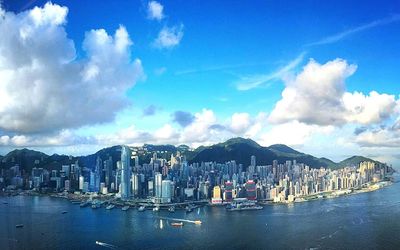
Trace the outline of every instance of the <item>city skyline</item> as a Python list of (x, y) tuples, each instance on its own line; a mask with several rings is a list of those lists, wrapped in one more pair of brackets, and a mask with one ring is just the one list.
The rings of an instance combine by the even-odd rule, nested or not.
[(378, 5), (341, 2), (316, 4), (312, 2), (286, 4), (258, 1), (245, 4), (220, 2), (216, 3), (198, 3), (179, 1), (100, 2), (93, 5), (89, 0), (78, 4), (70, 1), (1, 1), (0, 30), (3, 35), (0, 40), (0, 155), (5, 154), (13, 149), (26, 147), (45, 152), (78, 155), (91, 153), (108, 146), (121, 144), (140, 145), (147, 143), (197, 146), (214, 144), (236, 136), (251, 138), (264, 146), (280, 143), (317, 156), (339, 161), (353, 155), (362, 155), (395, 165), (399, 161), (397, 152), (400, 146), (398, 80), (399, 35), (395, 32), (400, 24), (400, 10), (395, 1)]

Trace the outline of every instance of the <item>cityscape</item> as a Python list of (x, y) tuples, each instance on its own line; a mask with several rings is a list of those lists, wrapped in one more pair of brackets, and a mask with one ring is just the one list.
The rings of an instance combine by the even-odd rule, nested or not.
[(0, 0), (0, 250), (119, 249), (172, 250), (323, 249), (400, 249), (400, 32), (400, 0), (373, 1), (257, 0), (248, 1), (144, 0)]
[[(394, 171), (391, 167), (385, 164), (366, 161), (336, 169), (331, 169), (326, 167), (314, 168), (294, 160), (281, 163), (274, 159), (270, 165), (263, 165), (257, 164), (257, 158), (253, 155), (248, 159), (249, 165), (238, 164), (233, 160), (224, 163), (210, 162), (194, 162), (189, 164), (184, 154), (179, 151), (174, 155), (172, 152), (169, 159), (160, 157), (161, 151), (148, 152), (146, 147), (131, 147), (123, 145), (116, 148), (120, 155), (117, 160), (109, 156), (102, 160), (98, 154), (94, 166), (82, 167), (78, 160), (68, 165), (62, 165), (60, 169), (49, 170), (33, 166), (31, 173), (23, 174), (17, 164), (6, 171), (2, 170), (0, 178), (0, 186), (6, 191), (12, 193), (19, 189), (31, 190), (40, 193), (57, 193), (62, 197), (81, 201), (81, 205), (95, 205), (98, 199), (112, 205), (107, 208), (115, 208), (113, 204), (138, 204), (156, 209), (172, 207), (176, 204), (207, 204), (211, 206), (254, 202), (249, 205), (241, 207), (248, 210), (252, 208), (261, 208), (255, 202), (262, 204), (299, 202), (319, 198), (330, 198), (362, 190), (373, 190), (389, 184), (391, 179), (389, 177)], [(139, 158), (144, 159), (143, 154), (151, 154), (150, 162), (140, 162)], [(36, 159), (34, 163), (39, 164), (40, 160)], [(123, 209), (129, 209), (128, 205)]]

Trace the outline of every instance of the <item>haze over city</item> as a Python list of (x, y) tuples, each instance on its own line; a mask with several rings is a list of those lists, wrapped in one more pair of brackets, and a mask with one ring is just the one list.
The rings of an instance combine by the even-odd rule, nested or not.
[(92, 153), (104, 147), (120, 144), (139, 145), (146, 143), (198, 146), (209, 145), (237, 136), (250, 138), (264, 146), (278, 143), (288, 145), (303, 152), (340, 161), (352, 155), (362, 155), (393, 164), (398, 163), (400, 142), (399, 111), (399, 41), (400, 9), (397, 1), (387, 1), (383, 4), (338, 2), (316, 4), (312, 1), (286, 3), (282, 2), (256, 1), (245, 4), (239, 2), (137, 1), (45, 1), (1, 1), (0, 17), (0, 153), (5, 154), (13, 149), (26, 147), (49, 153), (80, 155)]

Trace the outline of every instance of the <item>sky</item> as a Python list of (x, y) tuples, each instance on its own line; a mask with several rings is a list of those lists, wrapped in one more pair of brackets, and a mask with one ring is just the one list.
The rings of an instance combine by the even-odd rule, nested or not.
[(139, 145), (146, 143), (196, 146), (213, 144), (238, 136), (252, 139), (264, 146), (279, 143), (286, 144), (303, 152), (339, 161), (353, 155), (362, 155), (393, 164), (400, 163), (400, 103), (399, 99), (400, 81), (400, 3), (396, 1), (373, 2), (369, 1), (204, 1), (106, 1), (42, 1), (2, 0), (0, 11), (0, 154), (5, 154), (13, 149), (26, 147), (45, 152), (81, 155), (92, 153), (104, 147), (120, 144)]

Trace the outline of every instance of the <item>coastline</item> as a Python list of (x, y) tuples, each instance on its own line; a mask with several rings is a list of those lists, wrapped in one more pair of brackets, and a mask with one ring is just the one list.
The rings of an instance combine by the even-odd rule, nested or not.
[[(48, 197), (60, 199), (64, 199), (70, 202), (78, 204), (82, 202), (99, 201), (103, 204), (111, 204), (120, 208), (127, 206), (134, 208), (135, 207), (145, 206), (147, 210), (155, 207), (159, 207), (166, 210), (170, 207), (174, 206), (178, 209), (184, 209), (189, 205), (197, 204), (196, 208), (201, 206), (218, 207), (224, 207), (231, 202), (229, 202), (218, 204), (218, 206), (211, 204), (207, 201), (188, 201), (180, 203), (157, 204), (153, 203), (148, 199), (135, 200), (123, 201), (118, 199), (113, 195), (101, 195), (85, 194), (67, 193), (69, 194), (61, 193), (42, 193), (31, 190), (19, 190), (21, 191), (7, 192), (0, 192), (0, 197), (15, 196), (21, 195), (22, 196), (33, 196)], [(364, 188), (352, 190), (351, 189), (343, 190), (338, 190), (318, 193), (306, 196), (298, 197), (293, 201), (282, 201), (276, 202), (272, 201), (258, 202), (256, 203), (262, 206), (281, 205), (291, 205), (296, 203), (300, 203), (317, 200), (328, 199), (334, 199), (339, 197), (371, 192), (393, 185), (394, 182), (392, 178), (389, 180), (385, 180), (374, 183), (368, 183)]]

